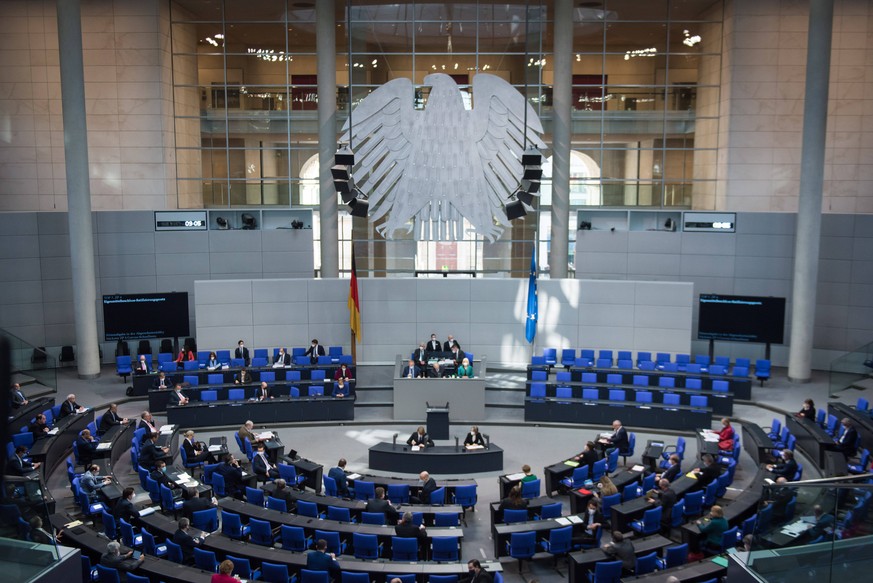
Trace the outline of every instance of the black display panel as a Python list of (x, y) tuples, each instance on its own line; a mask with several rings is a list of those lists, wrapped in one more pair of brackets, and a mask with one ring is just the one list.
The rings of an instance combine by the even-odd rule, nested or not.
[(700, 294), (699, 313), (698, 339), (779, 344), (784, 343), (785, 306), (787, 299), (778, 297), (737, 296), (713, 294)]
[(131, 340), (172, 337), (189, 337), (189, 309), (187, 292), (171, 292), (169, 293), (122, 294), (103, 295), (103, 306), (105, 341)]

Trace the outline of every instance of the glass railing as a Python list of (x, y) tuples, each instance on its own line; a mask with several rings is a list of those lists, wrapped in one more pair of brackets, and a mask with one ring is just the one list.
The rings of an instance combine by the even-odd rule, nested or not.
[[(834, 581), (865, 581), (873, 568), (873, 517), (869, 512), (873, 493), (872, 474), (850, 478), (815, 480), (784, 485), (765, 485), (761, 505), (758, 510), (757, 532), (747, 534), (742, 540), (743, 551), (732, 552), (732, 568), (741, 569), (756, 579), (763, 582), (812, 581), (819, 583)], [(746, 576), (737, 580), (749, 580)]]
[(44, 348), (35, 346), (11, 334), (4, 330), (0, 330), (0, 335), (8, 339), (11, 349), (11, 367), (12, 382), (20, 384), (26, 396), (47, 394), (57, 392), (57, 360), (45, 352)]
[(842, 390), (853, 387), (859, 380), (869, 379), (873, 369), (873, 341), (832, 361), (830, 365), (829, 376), (830, 387), (829, 392), (831, 396)]
[(24, 582), (34, 580), (49, 570), (60, 560), (63, 549), (58, 547), (54, 532), (48, 520), (53, 511), (54, 503), (49, 495), (47, 499), (43, 492), (44, 484), (39, 480), (26, 477), (3, 476), (3, 497), (0, 509), (0, 554), (13, 559), (15, 563), (15, 574), (12, 580)]

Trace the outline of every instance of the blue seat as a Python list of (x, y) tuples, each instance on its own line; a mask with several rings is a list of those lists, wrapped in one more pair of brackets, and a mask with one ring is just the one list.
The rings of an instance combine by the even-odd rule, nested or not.
[(257, 580), (260, 576), (260, 571), (256, 570), (252, 570), (249, 559), (247, 558), (238, 557), (227, 554), (226, 559), (232, 562), (234, 566), (232, 574), (235, 575), (244, 580)]
[(265, 495), (264, 491), (257, 488), (246, 486), (245, 490), (246, 500), (249, 504), (252, 504), (260, 507), (264, 507), (265, 503)]
[(605, 459), (601, 459), (594, 463), (592, 467), (592, 480), (596, 482), (606, 473), (607, 469), (607, 465), (608, 461)]
[(267, 502), (266, 507), (271, 510), (284, 513), (288, 512), (286, 500), (273, 497), (267, 497)]
[(729, 392), (729, 385), (728, 381), (724, 380), (714, 380), (712, 383), (712, 391), (716, 392), (727, 393)]
[(327, 571), (317, 571), (306, 569), (300, 569), (301, 583), (330, 583), (330, 578)]
[(582, 395), (582, 399), (588, 401), (595, 401), (600, 399), (599, 390), (598, 388), (583, 388)]
[[(747, 379), (749, 375), (749, 366), (739, 366), (737, 363), (733, 368), (731, 372), (731, 376), (736, 378)], [(740, 359), (737, 359), (738, 363)]]
[(456, 513), (434, 513), (434, 527), (455, 527), (459, 526), (459, 515)]
[[(556, 399), (573, 399), (573, 390), (571, 387), (561, 386), (556, 388)], [(563, 401), (564, 404), (568, 403), (568, 401)]]
[(257, 368), (266, 367), (268, 364), (268, 359), (265, 357), (252, 357), (251, 364), (252, 368)]
[(214, 473), (217, 468), (220, 464), (216, 463), (214, 464), (207, 464), (203, 466), (202, 480), (203, 484), (212, 485), (212, 481)]
[(275, 542), (272, 533), (271, 524), (267, 521), (250, 518), (248, 525), (250, 529), (250, 539), (252, 543), (264, 546), (272, 547), (273, 543)]
[(648, 387), (650, 382), (650, 377), (646, 375), (634, 375), (632, 381), (633, 381), (633, 385), (637, 386), (641, 386)]
[(657, 533), (660, 529), (660, 525), (662, 514), (662, 507), (659, 506), (645, 511), (642, 520), (631, 522), (631, 529), (644, 536)]
[(620, 402), (626, 401), (626, 391), (623, 389), (609, 389), (608, 396), (609, 401), (613, 401)]
[(192, 513), (191, 525), (196, 528), (206, 532), (214, 532), (218, 530), (218, 508), (210, 508), (200, 511), (196, 511)]
[(311, 397), (324, 396), (324, 385), (310, 385), (308, 389), (308, 395)]
[(690, 406), (696, 408), (704, 408), (708, 407), (708, 396), (702, 395), (692, 395), (690, 398)]
[(324, 518), (324, 514), (323, 514), (318, 511), (318, 507), (316, 503), (302, 500), (297, 500), (297, 514), (303, 516), (314, 518)]
[(655, 363), (651, 361), (643, 361), (638, 364), (638, 366), (639, 370), (644, 371), (654, 371), (656, 367)]
[(221, 512), (221, 529), (223, 534), (233, 539), (242, 539), (249, 535), (251, 529), (247, 526), (243, 526), (241, 520), (240, 515), (223, 510)]
[(326, 376), (326, 370), (316, 369), (311, 371), (310, 376), (311, 381), (323, 381)]
[(281, 525), (280, 530), (280, 541), (282, 549), (298, 552), (304, 552), (311, 546), (312, 542), (311, 537), (307, 537), (303, 528), (295, 526)]
[(261, 561), (261, 580), (267, 583), (296, 583), (296, 577), (290, 577), (287, 565)]
[(345, 542), (341, 540), (339, 533), (334, 531), (328, 531), (316, 529), (314, 535), (316, 540), (324, 539), (327, 543), (327, 551), (334, 554), (338, 557), (342, 555), (345, 551), (347, 546)]
[(536, 479), (522, 483), (522, 489), (521, 494), (522, 498), (529, 499), (535, 498), (540, 496), (541, 484), (541, 479)]
[(588, 573), (589, 582), (594, 583), (620, 583), (622, 572), (622, 561), (601, 561), (596, 563), (594, 571)]
[[(476, 484), (471, 485), (457, 486), (454, 491), (453, 503), (462, 506), (465, 510), (468, 508), (474, 508), (478, 501)], [(389, 499), (393, 500), (394, 499), (389, 496)]]
[(526, 522), (529, 517), (527, 509), (505, 509), (503, 512), (503, 519), (504, 523), (509, 524), (520, 522)]
[(650, 391), (636, 391), (636, 403), (649, 404), (653, 403), (653, 393)]
[(228, 392), (228, 400), (245, 400), (245, 389), (230, 389)]
[(207, 375), (207, 384), (213, 385), (214, 384), (222, 384), (224, 381), (224, 375), (219, 373), (212, 373)]
[(167, 559), (171, 561), (182, 565), (184, 561), (182, 551), (180, 546), (170, 540), (165, 540), (164, 544), (167, 548)]
[(544, 399), (546, 396), (546, 383), (542, 382), (531, 382), (530, 385), (530, 390), (529, 395), (531, 399)]
[(637, 359), (636, 361), (638, 369), (642, 363), (650, 363), (655, 364), (652, 358), (652, 353), (645, 351), (639, 351), (637, 354)]
[(418, 539), (414, 538), (396, 537), (392, 537), (392, 561), (418, 561)]
[(433, 561), (442, 562), (455, 562), (459, 560), (459, 541), (458, 537), (432, 537), (432, 552), (431, 557)]
[(155, 537), (143, 527), (141, 530), (141, 535), (143, 539), (143, 548), (145, 553), (152, 556), (163, 557), (167, 554), (167, 546), (162, 544), (160, 545), (156, 544)]
[(561, 359), (561, 363), (563, 367), (569, 368), (575, 365), (576, 354), (575, 349), (562, 349)]
[(433, 491), (430, 496), (430, 505), (436, 505), (441, 506), (445, 504), (446, 488), (442, 487)]
[(142, 547), (143, 541), (143, 537), (135, 532), (133, 526), (122, 518), (118, 519), (118, 525), (121, 532), (121, 540), (124, 545), (130, 548), (138, 548)]
[(103, 509), (101, 513), (104, 533), (110, 540), (114, 540), (118, 538), (117, 527), (116, 522), (114, 516)]
[(217, 390), (204, 390), (200, 392), (200, 400), (204, 402), (213, 401), (217, 400)]
[(571, 478), (564, 478), (560, 483), (568, 488), (575, 489), (582, 488), (588, 478), (589, 472), (589, 465), (582, 465), (574, 468)]
[(715, 376), (724, 376), (726, 373), (726, 367), (718, 364), (711, 364), (708, 368), (709, 374)]
[(297, 473), (296, 465), (280, 463), (277, 466), (279, 477), (285, 480), (290, 486), (299, 485), (305, 482), (305, 476), (299, 475)]
[(615, 473), (617, 469), (617, 463), (620, 453), (617, 448), (609, 451), (606, 458), (607, 462), (607, 473), (611, 474)]
[(365, 511), (361, 513), (362, 524), (381, 525), (386, 525), (386, 520), (384, 512), (367, 512)]
[(755, 374), (756, 378), (760, 381), (760, 385), (763, 386), (765, 380), (769, 379), (771, 375), (771, 361), (767, 359), (757, 359), (755, 365)]
[(131, 356), (127, 355), (121, 356), (116, 356), (116, 371), (117, 375), (123, 377), (123, 382), (127, 382), (127, 377), (132, 374), (132, 369)]
[(669, 569), (683, 565), (687, 562), (688, 557), (689, 545), (686, 543), (665, 548), (663, 552), (664, 556), (662, 563), (662, 569)]
[(189, 462), (188, 460), (186, 451), (184, 447), (180, 447), (179, 451), (180, 453), (182, 464), (184, 468), (192, 469), (201, 468), (206, 464), (202, 461), (193, 461)]
[(119, 573), (118, 573), (117, 569), (104, 566), (100, 564), (95, 565), (98, 583), (120, 583)]
[(545, 370), (531, 370), (531, 380), (533, 381), (544, 382), (548, 380), (548, 372)]
[(572, 382), (572, 374), (568, 371), (558, 371), (556, 374), (556, 382), (560, 384), (561, 383), (568, 383)]
[(544, 367), (546, 366), (545, 359), (544, 357), (540, 356), (532, 356), (531, 359), (531, 366), (538, 367)]
[(625, 486), (621, 492), (622, 498), (622, 502), (627, 502), (637, 498), (643, 493), (638, 483), (632, 483)]
[(195, 547), (193, 550), (194, 565), (204, 571), (212, 573), (217, 572), (219, 563), (218, 562), (215, 554), (213, 551), (209, 551)]
[(194, 386), (198, 386), (199, 384), (199, 377), (196, 375), (184, 375), (183, 377), (183, 381), (193, 387)]
[(700, 364), (694, 363), (690, 363), (686, 365), (685, 372), (689, 374), (699, 374), (705, 372)]
[(737, 546), (737, 542), (739, 531), (739, 527), (735, 526), (730, 528), (722, 533), (722, 540), (719, 548), (719, 552), (725, 552)]
[(694, 491), (686, 494), (683, 499), (685, 504), (684, 513), (686, 517), (698, 516), (702, 514), (702, 510), (704, 495), (704, 491)]
[(658, 380), (658, 386), (662, 388), (675, 388), (675, 377), (660, 376)]
[(224, 365), (228, 365), (231, 361), (230, 350), (216, 350), (216, 357), (219, 362)]
[(345, 507), (338, 507), (329, 505), (327, 509), (327, 519), (348, 523), (352, 523), (356, 522), (352, 518), (349, 508)]
[(618, 493), (608, 496), (604, 496), (602, 500), (602, 513), (604, 517), (611, 516), (611, 510), (612, 506), (616, 505), (621, 504), (621, 500), (622, 494)]
[(341, 571), (341, 583), (370, 583), (370, 577), (369, 573)]
[[(632, 457), (634, 454), (636, 439), (636, 435), (633, 431), (629, 433), (628, 448), (625, 450), (618, 450), (618, 455), (623, 458), (623, 463), (626, 467), (628, 457)], [(615, 471), (611, 469), (610, 471)]]
[(527, 532), (515, 533), (510, 534), (510, 539), (506, 544), (506, 549), (509, 556), (519, 561), (519, 569), (520, 571), (523, 561), (532, 559), (536, 551), (536, 533), (532, 531)]
[(223, 476), (217, 472), (212, 474), (212, 487), (215, 494), (217, 496), (223, 497), (227, 495), (225, 484), (225, 480)]
[(543, 348), (543, 355), (546, 365), (550, 367), (557, 365), (557, 348)]
[(546, 504), (541, 507), (539, 515), (536, 517), (539, 519), (546, 520), (555, 518), (559, 518), (562, 514), (562, 502), (556, 502), (554, 503)]
[(630, 370), (634, 368), (633, 361), (629, 359), (625, 360), (619, 359), (617, 362), (617, 368), (625, 370)]
[(259, 374), (259, 381), (264, 382), (273, 383), (276, 379), (276, 375), (275, 371), (261, 371)]
[(543, 550), (551, 554), (555, 557), (567, 554), (573, 549), (572, 540), (572, 525), (550, 530), (548, 539), (542, 540), (540, 544)]
[(687, 366), (691, 363), (690, 356), (689, 354), (676, 354), (675, 362), (680, 372), (684, 372), (687, 370)]
[(357, 500), (367, 501), (375, 497), (375, 486), (374, 482), (360, 480), (356, 480), (354, 484), (354, 498)]
[(339, 496), (337, 487), (336, 480), (328, 476), (323, 476), (323, 481), (325, 493), (328, 496), (335, 497)]
[(172, 490), (163, 484), (159, 484), (159, 489), (162, 509), (166, 512), (173, 512), (175, 514), (182, 508), (183, 502), (182, 500), (174, 500)]
[(598, 358), (595, 362), (596, 367), (599, 368), (607, 369), (612, 367), (612, 361), (613, 360), (609, 359)]
[(650, 553), (636, 558), (634, 575), (637, 576), (643, 575), (654, 572), (658, 566), (658, 557), (657, 552), (654, 551)]
[(241, 358), (232, 358), (230, 361), (230, 367), (235, 368), (241, 368), (245, 366), (245, 360)]

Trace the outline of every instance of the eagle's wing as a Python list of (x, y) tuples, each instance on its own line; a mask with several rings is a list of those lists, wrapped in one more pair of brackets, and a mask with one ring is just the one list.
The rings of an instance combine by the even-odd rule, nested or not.
[[(488, 193), (493, 205), (498, 206), (507, 200), (508, 196), (518, 185), (523, 172), (521, 157), (525, 147), (546, 148), (540, 136), (544, 131), (538, 116), (519, 91), (497, 76), (480, 73), (473, 77), (473, 104), (476, 115), (472, 116), (471, 136), (476, 143), (483, 171), (479, 181), (479, 191)], [(500, 223), (507, 224), (501, 212), (494, 214)]]
[[(350, 143), (355, 154), (356, 162), (354, 172), (356, 185), (369, 196), (372, 220), (380, 218), (391, 209), (392, 187), (402, 177), (407, 160), (411, 152), (415, 130), (414, 89), (410, 79), (399, 78), (382, 85), (370, 94), (353, 109), (350, 119), (345, 123), (340, 141)], [(349, 121), (353, 124), (350, 130)]]

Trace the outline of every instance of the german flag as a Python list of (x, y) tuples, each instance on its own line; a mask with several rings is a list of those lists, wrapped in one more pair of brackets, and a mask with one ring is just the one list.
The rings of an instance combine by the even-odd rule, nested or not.
[(350, 317), (350, 328), (353, 335), (353, 342), (359, 341), (361, 337), (361, 327), (360, 306), (354, 248), (354, 244), (352, 244), (352, 251), (351, 274), (348, 302), (348, 306)]

